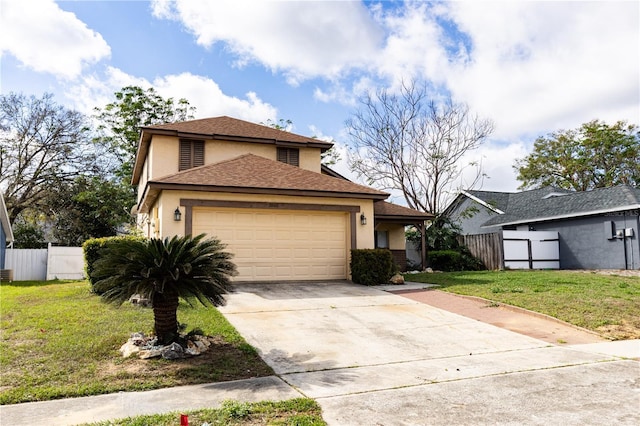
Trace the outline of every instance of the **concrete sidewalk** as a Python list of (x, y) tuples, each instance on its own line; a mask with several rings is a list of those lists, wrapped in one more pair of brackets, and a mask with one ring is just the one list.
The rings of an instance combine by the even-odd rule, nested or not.
[[(140, 415), (178, 412), (206, 408), (218, 408), (224, 400), (234, 400), (246, 402), (255, 402), (269, 400), (283, 400), (302, 397), (300, 393), (276, 376), (236, 381), (178, 387), (139, 392), (123, 392), (96, 396), (0, 406), (0, 424), (15, 426), (31, 426), (40, 425), (55, 426), (72, 425), (131, 417)], [(176, 416), (176, 424), (179, 424), (179, 416)]]

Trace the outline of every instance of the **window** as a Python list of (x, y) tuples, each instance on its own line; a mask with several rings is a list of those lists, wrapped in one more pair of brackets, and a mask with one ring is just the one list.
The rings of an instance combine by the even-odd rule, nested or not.
[(277, 148), (277, 161), (285, 163), (291, 165), (295, 166), (299, 166), (299, 150), (296, 148)]
[(200, 140), (180, 140), (179, 165), (179, 171), (186, 170), (195, 167), (204, 165), (204, 141)]
[(389, 248), (389, 235), (388, 231), (375, 231), (375, 247), (378, 248)]

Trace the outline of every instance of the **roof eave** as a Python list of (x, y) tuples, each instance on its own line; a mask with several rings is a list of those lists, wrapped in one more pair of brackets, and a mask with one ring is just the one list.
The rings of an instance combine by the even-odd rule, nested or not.
[(374, 214), (374, 219), (376, 222), (395, 223), (406, 225), (412, 224), (421, 223), (428, 220), (431, 220), (435, 217), (432, 215), (419, 216), (399, 215), (391, 215), (387, 214), (383, 215), (378, 214)]
[(156, 182), (150, 181), (147, 184), (138, 207), (138, 213), (147, 213), (157, 198), (160, 192), (166, 190), (223, 193), (262, 194), (278, 195), (299, 196), (331, 198), (351, 198), (360, 199), (383, 200), (389, 197), (389, 194), (383, 193), (376, 194), (352, 192), (325, 191), (298, 189), (266, 188), (225, 186), (184, 184)]
[(535, 218), (523, 219), (507, 222), (503, 222), (486, 225), (481, 225), (481, 228), (486, 228), (498, 226), (506, 226), (530, 223), (536, 223), (557, 220), (568, 219), (578, 217), (584, 217), (623, 211), (640, 209), (640, 204), (633, 205), (623, 206), (608, 209), (604, 209), (559, 215)]
[(4, 202), (4, 197), (2, 193), (0, 193), (0, 225), (4, 230), (5, 236), (5, 240), (10, 243), (14, 241), (14, 237), (11, 225), (9, 221), (7, 208)]
[(461, 191), (461, 193), (474, 201), (491, 210), (499, 214), (504, 214), (504, 212), (496, 207), (473, 195), (466, 191)]

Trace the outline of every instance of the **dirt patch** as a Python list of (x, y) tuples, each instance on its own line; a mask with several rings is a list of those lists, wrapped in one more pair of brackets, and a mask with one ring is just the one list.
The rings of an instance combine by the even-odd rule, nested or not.
[(118, 358), (106, 362), (102, 365), (98, 374), (98, 380), (119, 381), (128, 382), (143, 378), (158, 377), (172, 386), (236, 380), (273, 375), (273, 371), (256, 353), (246, 348), (235, 346), (225, 342), (221, 337), (215, 337), (209, 350), (197, 356), (174, 360), (166, 360), (158, 358), (144, 360), (136, 357), (125, 359)]
[(640, 277), (640, 270), (629, 270), (609, 269), (604, 270), (573, 270), (570, 272), (578, 272), (595, 274), (608, 275), (622, 276), (627, 277)]
[(598, 327), (597, 331), (603, 336), (609, 339), (614, 340), (621, 340), (640, 339), (640, 328), (633, 324), (631, 324), (626, 321), (622, 321), (622, 324), (614, 324)]

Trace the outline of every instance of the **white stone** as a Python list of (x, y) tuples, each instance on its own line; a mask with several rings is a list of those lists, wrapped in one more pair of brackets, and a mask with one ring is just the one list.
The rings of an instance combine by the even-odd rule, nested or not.
[(123, 357), (126, 358), (130, 357), (132, 355), (140, 352), (140, 347), (138, 346), (130, 339), (126, 343), (121, 346), (120, 351), (121, 352)]

